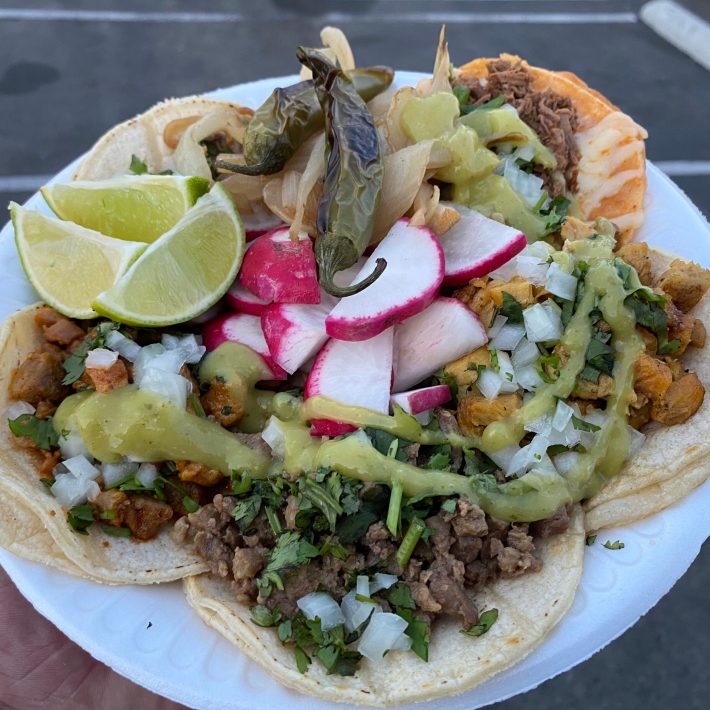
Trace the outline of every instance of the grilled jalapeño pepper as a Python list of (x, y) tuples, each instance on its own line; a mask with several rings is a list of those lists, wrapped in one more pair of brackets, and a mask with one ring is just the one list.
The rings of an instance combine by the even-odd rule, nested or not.
[(357, 293), (375, 281), (386, 267), (386, 260), (378, 259), (374, 271), (359, 283), (346, 287), (338, 287), (333, 280), (336, 273), (353, 265), (363, 253), (371, 240), (375, 214), (379, 203), (384, 171), (378, 136), (371, 114), (348, 76), (317, 50), (298, 47), (297, 54), (299, 60), (313, 72), (315, 88), (325, 117), (326, 135), (326, 167), (323, 192), (317, 211), (315, 253), (319, 267), (320, 283), (332, 296), (343, 297)]
[[(280, 171), (286, 162), (307, 139), (323, 127), (323, 113), (315, 91), (313, 81), (306, 80), (287, 87), (277, 88), (255, 113), (246, 130), (243, 145), (245, 165), (236, 164), (226, 161), (217, 161), (217, 167), (234, 172), (250, 175), (268, 175)], [(356, 91), (367, 102), (390, 86), (395, 72), (389, 67), (355, 68), (349, 74)]]

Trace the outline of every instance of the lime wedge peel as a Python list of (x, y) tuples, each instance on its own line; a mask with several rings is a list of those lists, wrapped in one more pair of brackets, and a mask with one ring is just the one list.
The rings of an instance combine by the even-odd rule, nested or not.
[(142, 255), (112, 287), (97, 296), (93, 303), (94, 309), (102, 315), (126, 324), (147, 327), (159, 327), (185, 322), (204, 312), (223, 296), (235, 279), (245, 251), (245, 239), (242, 221), (227, 190), (218, 183), (170, 230), (150, 245)]
[(41, 192), (52, 211), (60, 218), (115, 238), (151, 243), (160, 236), (171, 229), (209, 188), (209, 182), (203, 178), (172, 175), (128, 175), (97, 181), (79, 181), (42, 187)]
[(42, 299), (60, 313), (80, 320), (98, 316), (91, 305), (96, 296), (112, 286), (147, 248), (145, 243), (115, 239), (72, 223), (54, 219), (37, 212), (23, 208), (15, 203), (10, 203), (11, 218), (14, 226), (16, 247), (27, 278)]

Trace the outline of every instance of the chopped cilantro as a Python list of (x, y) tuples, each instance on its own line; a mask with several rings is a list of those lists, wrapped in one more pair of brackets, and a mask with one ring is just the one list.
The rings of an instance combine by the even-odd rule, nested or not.
[(128, 528), (109, 525), (101, 525), (101, 528), (104, 533), (111, 536), (120, 537), (131, 537), (132, 533), (130, 529)]
[(293, 633), (291, 620), (287, 619), (279, 624), (277, 631), (278, 636), (282, 643), (287, 641), (291, 638)]
[(598, 338), (593, 337), (589, 342), (586, 354), (586, 361), (589, 366), (601, 372), (608, 374), (612, 374), (614, 363), (614, 352), (613, 348)]
[(257, 625), (263, 627), (273, 627), (280, 621), (281, 615), (279, 611), (270, 609), (266, 605), (260, 604), (250, 607), (250, 612), (251, 620)]
[(105, 337), (110, 332), (118, 329), (119, 324), (107, 321), (97, 325), (97, 334), (93, 339), (85, 338), (67, 359), (63, 362), (63, 367), (66, 373), (61, 384), (68, 385), (75, 383), (83, 374), (85, 369), (85, 363), (88, 352), (93, 349), (105, 346)]
[(515, 324), (523, 323), (523, 311), (522, 306), (516, 298), (504, 290), (502, 293), (502, 305), (498, 310), (498, 314), (507, 317), (508, 323)]
[(368, 427), (365, 432), (375, 448), (384, 455), (389, 455), (390, 451), (394, 452), (393, 458), (402, 461), (406, 460), (406, 452), (404, 451), (412, 442), (399, 438), (385, 431)]
[(624, 543), (618, 540), (612, 542), (608, 540), (602, 545), (607, 549), (612, 550), (617, 550), (622, 549), (625, 547)]
[[(536, 362), (535, 366), (538, 373), (544, 382), (549, 384), (554, 382), (559, 378), (560, 370), (560, 358), (559, 354), (554, 353), (546, 355), (542, 355)], [(547, 370), (549, 369), (552, 374)]]
[(652, 330), (658, 338), (658, 354), (667, 355), (676, 352), (682, 343), (677, 339), (668, 341), (668, 316), (664, 308), (666, 300), (662, 295), (656, 294), (646, 288), (640, 288), (627, 297), (624, 302), (626, 306), (632, 310), (635, 316), (637, 324)]
[(294, 653), (297, 667), (298, 671), (302, 674), (306, 672), (311, 662), (310, 658), (300, 646), (296, 645), (294, 649)]
[(460, 631), (468, 636), (479, 637), (487, 633), (492, 626), (494, 625), (498, 618), (498, 609), (492, 608), (482, 613), (479, 617), (478, 623), (465, 630)]
[(413, 599), (410, 588), (406, 583), (398, 582), (387, 590), (387, 600), (392, 606), (397, 608), (414, 610), (416, 609), (416, 605)]
[(574, 428), (581, 431), (591, 432), (595, 432), (600, 431), (601, 427), (590, 422), (588, 422), (580, 418), (573, 414), (571, 418)]
[(256, 493), (246, 498), (239, 500), (232, 511), (232, 516), (239, 526), (242, 532), (246, 531), (257, 516), (262, 506), (262, 497)]
[(275, 546), (270, 553), (268, 562), (259, 580), (260, 591), (270, 590), (271, 585), (281, 586), (279, 574), (282, 570), (303, 565), (319, 555), (319, 549), (303, 538), (300, 532), (290, 531), (279, 536)]
[(106, 509), (108, 510), (103, 511), (99, 514), (99, 518), (103, 520), (111, 520), (115, 518), (116, 514), (115, 510), (111, 509)]
[(54, 428), (52, 418), (40, 419), (33, 414), (25, 413), (12, 420), (8, 420), (8, 425), (11, 431), (16, 437), (25, 436), (29, 436), (37, 447), (44, 450), (48, 450), (57, 446), (59, 437)]
[(571, 203), (569, 199), (563, 195), (559, 195), (551, 200), (547, 207), (539, 209), (539, 214), (546, 217), (545, 234), (550, 234), (559, 230), (564, 222)]
[(430, 628), (426, 621), (419, 619), (414, 616), (414, 612), (410, 609), (399, 607), (394, 611), (409, 623), (404, 633), (412, 639), (411, 650), (424, 661), (428, 661), (428, 651), (430, 639)]
[(442, 510), (449, 513), (454, 513), (456, 509), (457, 502), (455, 498), (450, 498), (443, 502), (441, 506)]
[(586, 537), (585, 544), (588, 546), (592, 546), (595, 542), (597, 538), (597, 534), (590, 534)]
[(469, 104), (465, 105), (462, 109), (462, 114), (467, 114), (473, 112), (473, 111), (495, 109), (500, 108), (504, 104), (506, 99), (505, 95), (500, 95), (480, 105), (476, 106)]
[(134, 154), (132, 154), (129, 168), (130, 172), (136, 175), (140, 175), (148, 173), (148, 168), (146, 163)]
[(442, 445), (435, 450), (424, 465), (423, 468), (430, 470), (437, 470), (446, 471), (450, 469), (452, 463), (451, 454), (451, 445)]
[(90, 504), (74, 505), (67, 513), (67, 519), (68, 523), (73, 529), (77, 533), (86, 535), (88, 528), (94, 523), (94, 509)]
[(339, 515), (343, 514), (343, 509), (338, 500), (326, 487), (306, 477), (299, 479), (300, 490), (303, 496), (322, 512), (330, 526), (331, 530), (335, 529), (336, 523)]
[(184, 508), (187, 513), (193, 513), (197, 511), (200, 507), (199, 503), (196, 501), (189, 495), (185, 495), (182, 499), (182, 504)]
[(464, 113), (465, 108), (468, 104), (470, 97), (470, 89), (467, 87), (462, 85), (454, 86), (452, 90), (454, 95), (457, 99), (459, 103), (461, 113)]

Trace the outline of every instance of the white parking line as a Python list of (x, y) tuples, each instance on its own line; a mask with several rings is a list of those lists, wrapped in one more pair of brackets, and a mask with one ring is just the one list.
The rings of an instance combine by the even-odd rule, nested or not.
[[(364, 14), (329, 12), (309, 17), (310, 21), (327, 22), (379, 23), (385, 22), (466, 24), (470, 23), (505, 24), (631, 24), (638, 22), (636, 14), (631, 12), (587, 13), (540, 12), (536, 13), (454, 12), (427, 12), (371, 13)], [(0, 20), (41, 21), (61, 21), (139, 23), (147, 22), (162, 23), (186, 23), (263, 22), (265, 18), (237, 13), (176, 12), (143, 12), (6, 8), (0, 10)], [(293, 18), (282, 17), (285, 22)], [(279, 20), (278, 16), (268, 19)]]

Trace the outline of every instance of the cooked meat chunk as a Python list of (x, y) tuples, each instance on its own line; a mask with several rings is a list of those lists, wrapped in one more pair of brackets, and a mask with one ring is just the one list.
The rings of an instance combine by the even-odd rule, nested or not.
[(369, 566), (387, 561), (396, 551), (396, 546), (388, 529), (381, 520), (369, 526), (363, 541), (364, 546), (369, 550), (367, 558), (367, 565)]
[(691, 341), (695, 325), (695, 319), (690, 313), (683, 313), (672, 300), (668, 300), (665, 306), (666, 313), (668, 314), (668, 340), (672, 341), (676, 339), (680, 341), (680, 347), (675, 350), (672, 354), (673, 357), (678, 358), (684, 353)]
[(253, 548), (235, 548), (232, 569), (233, 576), (236, 581), (255, 577), (263, 568), (266, 563), (269, 551), (262, 547), (257, 547)]
[(84, 337), (85, 333), (78, 325), (66, 318), (62, 318), (50, 326), (43, 328), (44, 337), (48, 342), (62, 346), (68, 346), (76, 340)]
[(685, 313), (696, 305), (710, 287), (710, 270), (705, 269), (692, 262), (676, 259), (671, 262), (669, 267), (660, 278), (658, 284), (673, 300), (676, 305)]
[(59, 405), (49, 400), (41, 400), (36, 407), (35, 416), (40, 419), (45, 419), (49, 417), (54, 415)]
[(651, 331), (637, 325), (636, 328), (637, 333), (641, 336), (644, 342), (646, 353), (652, 356), (656, 354), (658, 345), (657, 336)]
[(651, 401), (647, 399), (643, 403), (639, 403), (639, 407), (634, 405), (630, 406), (628, 421), (629, 425), (636, 429), (639, 429), (651, 420)]
[(478, 432), (480, 427), (505, 418), (521, 407), (522, 399), (518, 393), (503, 394), (493, 399), (488, 399), (480, 395), (469, 393), (459, 399), (457, 411), (457, 418), (462, 431), (466, 434), (472, 435)]
[(109, 367), (105, 368), (98, 368), (86, 367), (85, 373), (93, 387), (100, 393), (104, 394), (121, 387), (128, 385), (129, 381), (127, 368), (123, 360), (119, 359)]
[(464, 577), (465, 569), (463, 563), (450, 557), (448, 558), (435, 560), (428, 571), (422, 574), (421, 579), (425, 581), (431, 592), (432, 597), (441, 605), (441, 613), (448, 615), (461, 617), (464, 628), (468, 628), (478, 621), (478, 611), (474, 603), (467, 593), (464, 587)]
[(44, 459), (38, 469), (39, 478), (50, 479), (53, 477), (53, 471), (55, 467), (59, 462), (61, 458), (61, 451), (58, 449), (52, 452), (48, 451), (43, 451)]
[(499, 280), (488, 281), (488, 278), (475, 279), (466, 286), (454, 292), (454, 296), (463, 302), (478, 314), (485, 326), (489, 327), (492, 323), (497, 309), (502, 305), (504, 292), (511, 295), (525, 307), (535, 302), (535, 294), (532, 284), (517, 276), (506, 282)]
[(39, 350), (30, 354), (17, 369), (12, 377), (10, 385), (10, 398), (17, 400), (24, 400), (36, 406), (42, 400), (59, 401), (71, 391), (61, 383), (66, 373), (63, 369), (61, 355), (52, 351), (43, 351)]
[(534, 537), (548, 538), (552, 535), (560, 534), (566, 532), (569, 527), (569, 516), (567, 508), (563, 505), (548, 519), (532, 523), (529, 528), (531, 533)]
[(235, 395), (236, 386), (233, 382), (229, 385), (216, 377), (210, 384), (209, 390), (202, 396), (201, 403), (206, 413), (214, 418), (221, 426), (230, 427), (239, 422), (246, 412), (245, 406), (247, 389), (245, 384), (240, 396)]
[(287, 529), (292, 530), (297, 530), (296, 517), (299, 511), (298, 499), (292, 495), (287, 496), (287, 504), (284, 513), (285, 524)]
[(167, 504), (145, 495), (127, 493), (117, 490), (102, 491), (93, 502), (94, 507), (100, 512), (112, 511), (114, 516), (106, 520), (107, 524), (119, 527), (128, 527), (134, 537), (140, 540), (149, 540), (157, 535), (162, 524), (172, 519), (173, 515), (172, 508)]
[(182, 516), (187, 515), (189, 511), (185, 508), (185, 496), (189, 497), (199, 505), (202, 505), (213, 498), (206, 489), (195, 483), (187, 481), (182, 481), (179, 486), (171, 485), (166, 485), (164, 489), (166, 501), (177, 515)]
[(465, 499), (458, 499), (455, 514), (451, 520), (451, 524), (457, 537), (469, 536), (484, 537), (488, 532), (488, 527), (484, 511), (478, 506)]
[(698, 319), (695, 319), (691, 334), (690, 345), (697, 348), (702, 348), (705, 346), (706, 336), (706, 330), (702, 321)]
[(635, 380), (634, 387), (637, 393), (645, 395), (650, 399), (655, 402), (662, 400), (671, 384), (673, 380), (673, 378), (670, 368), (663, 362), (645, 354), (641, 354), (635, 363)]
[(181, 460), (175, 462), (180, 480), (195, 483), (199, 485), (209, 487), (217, 484), (223, 478), (223, 474), (218, 470), (209, 468), (203, 464)]
[(647, 243), (643, 242), (635, 242), (626, 244), (619, 248), (616, 253), (620, 258), (635, 269), (638, 274), (640, 282), (647, 286), (652, 286), (654, 279), (651, 260), (649, 256), (649, 248)]
[(568, 215), (563, 224), (561, 230), (561, 236), (564, 240), (573, 241), (584, 239), (594, 234), (596, 230), (593, 225), (576, 218)]
[(507, 293), (513, 297), (524, 307), (535, 303), (535, 299), (534, 290), (532, 284), (519, 276), (515, 276), (508, 282), (493, 281), (488, 284), (488, 288), (490, 293), (491, 298), (497, 307), (503, 306), (503, 293)]
[(484, 346), (448, 364), (444, 369), (445, 374), (454, 377), (459, 387), (463, 388), (467, 387), (476, 382), (478, 378), (478, 365), (490, 365), (491, 361), (491, 352)]
[(680, 424), (685, 421), (699, 409), (703, 401), (705, 391), (703, 385), (695, 373), (687, 373), (671, 383), (662, 400), (652, 404), (651, 413), (653, 420), (668, 425)]
[(601, 373), (596, 383), (592, 381), (579, 377), (577, 379), (574, 391), (575, 397), (582, 399), (592, 400), (597, 399), (606, 399), (612, 393), (614, 385), (614, 379), (605, 373)]

